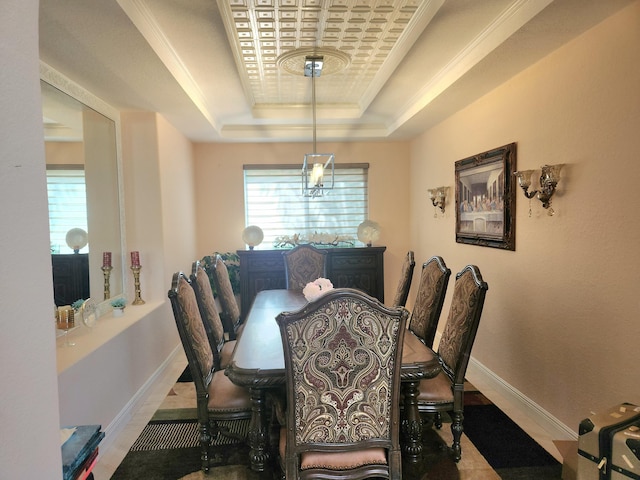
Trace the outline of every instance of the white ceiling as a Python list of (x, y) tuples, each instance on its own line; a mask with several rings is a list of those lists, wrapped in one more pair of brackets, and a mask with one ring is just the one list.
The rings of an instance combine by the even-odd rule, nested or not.
[(311, 79), (302, 75), (304, 56), (317, 48), (325, 52), (326, 71), (316, 80), (317, 141), (344, 140), (407, 139), (421, 133), (628, 4), (633, 0), (192, 0), (40, 0), (40, 59), (120, 110), (156, 111), (193, 141), (310, 141), (312, 134)]

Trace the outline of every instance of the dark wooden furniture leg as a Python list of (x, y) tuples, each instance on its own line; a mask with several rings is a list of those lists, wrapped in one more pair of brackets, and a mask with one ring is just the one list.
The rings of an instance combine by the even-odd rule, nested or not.
[(403, 416), (401, 420), (401, 429), (402, 439), (401, 446), (404, 457), (410, 463), (418, 463), (421, 457), (423, 449), (421, 438), (422, 432), (422, 423), (418, 407), (417, 397), (419, 392), (418, 388), (419, 384), (419, 379), (401, 382), (404, 396), (404, 401)]
[(268, 448), (268, 441), (269, 433), (267, 423), (265, 401), (265, 391), (261, 388), (250, 388), (252, 404), (252, 413), (249, 430), (250, 462), (252, 471), (263, 472), (269, 463), (271, 454)]

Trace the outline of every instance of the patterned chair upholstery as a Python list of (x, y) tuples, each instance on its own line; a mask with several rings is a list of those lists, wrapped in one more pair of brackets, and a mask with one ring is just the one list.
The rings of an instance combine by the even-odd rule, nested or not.
[(228, 429), (219, 426), (219, 421), (238, 421), (244, 419), (246, 423), (251, 416), (251, 400), (248, 390), (233, 384), (223, 371), (215, 369), (214, 355), (200, 314), (194, 290), (183, 272), (173, 274), (171, 288), (168, 293), (180, 338), (188, 361), (196, 390), (197, 412), (199, 427), (199, 437), (201, 449), (202, 470), (208, 472), (211, 458), (210, 451), (211, 442), (220, 435), (244, 440), (244, 436), (231, 433)]
[(417, 294), (409, 324), (409, 329), (429, 347), (432, 348), (439, 319), (441, 314), (451, 272), (446, 266), (444, 260), (438, 256), (433, 256), (428, 261), (423, 264), (420, 281)]
[(464, 383), (468, 362), (477, 331), (488, 286), (483, 280), (477, 266), (469, 265), (456, 275), (453, 296), (447, 323), (439, 343), (437, 353), (442, 365), (442, 372), (432, 379), (420, 380), (418, 400), (419, 411), (437, 414), (435, 422), (436, 428), (441, 428), (440, 412), (451, 412), (452, 423), (451, 428), (453, 436), (452, 451), (455, 462), (461, 459), (460, 440), (463, 430)]
[(220, 314), (225, 330), (229, 336), (229, 340), (235, 340), (240, 326), (240, 311), (232, 287), (227, 267), (220, 255), (216, 255), (213, 265), (213, 279), (221, 306), (221, 310)]
[(404, 308), (387, 308), (377, 300), (353, 289), (334, 289), (297, 312), (283, 312), (277, 318), (282, 337), (285, 360), (287, 399), (286, 426), (281, 430), (280, 455), (286, 479), (330, 478), (334, 479), (401, 478), (401, 455), (399, 443), (399, 396), (402, 347), (408, 313)]
[(285, 268), (286, 288), (290, 290), (297, 290), (302, 291), (306, 284), (322, 277), (326, 277), (327, 252), (316, 248), (311, 245), (299, 245), (288, 251), (283, 252)]
[(216, 365), (215, 369), (224, 369), (229, 364), (236, 341), (225, 341), (224, 328), (217, 309), (209, 277), (199, 261), (195, 261), (192, 266), (192, 270), (190, 281), (195, 293), (199, 309), (214, 355)]
[(394, 306), (400, 306), (405, 307), (412, 281), (415, 266), (414, 253), (413, 251), (409, 251), (406, 256), (402, 266), (401, 276), (395, 294), (392, 304)]

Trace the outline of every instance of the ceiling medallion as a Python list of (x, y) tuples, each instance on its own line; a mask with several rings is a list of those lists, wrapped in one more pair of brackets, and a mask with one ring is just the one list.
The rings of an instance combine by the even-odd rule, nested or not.
[(308, 47), (293, 50), (285, 53), (278, 57), (277, 62), (278, 67), (292, 74), (301, 76), (304, 75), (305, 61), (307, 57), (323, 57), (324, 64), (322, 70), (322, 75), (324, 76), (339, 72), (347, 67), (350, 63), (350, 56), (343, 52), (334, 48), (320, 47)]

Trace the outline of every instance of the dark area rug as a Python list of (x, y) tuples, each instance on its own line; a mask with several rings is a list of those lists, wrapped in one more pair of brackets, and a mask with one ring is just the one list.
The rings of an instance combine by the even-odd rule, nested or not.
[[(195, 408), (169, 410), (158, 410), (132, 447), (114, 474), (111, 480), (169, 480), (211, 478), (223, 480), (279, 478), (279, 466), (274, 466), (262, 476), (249, 470), (248, 463), (248, 445), (231, 443), (229, 439), (218, 441), (214, 448), (210, 473), (206, 477), (201, 475), (201, 461)], [(502, 480), (560, 480), (562, 466), (504, 413), (478, 391), (467, 391), (465, 395), (464, 432)], [(403, 480), (460, 480), (458, 466), (451, 458), (447, 446), (432, 426), (430, 417), (426, 417), (423, 435), (424, 455), (418, 464), (403, 463)], [(181, 383), (192, 381), (188, 367), (180, 378)], [(450, 421), (445, 414), (442, 421)], [(249, 424), (239, 427), (243, 431)], [(450, 424), (445, 424), (442, 429), (449, 428)]]
[[(111, 480), (177, 480), (202, 469), (198, 436), (198, 421), (194, 418), (196, 409), (184, 409), (184, 413), (179, 410), (159, 411), (145, 427), (111, 478)], [(248, 447), (238, 443), (227, 437), (219, 437), (213, 444), (211, 464), (212, 468), (223, 465), (248, 465)], [(233, 432), (247, 431), (248, 421), (244, 422), (235, 422), (231, 428)], [(157, 420), (166, 416), (176, 416), (179, 420)], [(220, 427), (229, 428), (229, 424), (222, 422)], [(180, 418), (189, 415), (193, 418)]]
[[(145, 428), (111, 478), (111, 480), (178, 480), (186, 477), (190, 479), (201, 471), (200, 448), (196, 447), (184, 448), (185, 445), (198, 444), (196, 420), (152, 420)], [(456, 463), (452, 460), (443, 441), (429, 423), (425, 422), (423, 442), (426, 451), (418, 464), (403, 464), (403, 479), (408, 480), (437, 479), (442, 480), (459, 480), (460, 476)], [(242, 444), (224, 444), (220, 440), (213, 450), (213, 457), (209, 475), (196, 478), (214, 478), (218, 480), (254, 480), (267, 478), (280, 479), (280, 467), (275, 464), (262, 476), (249, 470), (249, 447)], [(224, 466), (243, 467), (230, 470)]]
[(110, 479), (117, 480), (149, 479), (160, 480), (176, 480), (198, 470), (201, 464), (200, 459), (200, 448), (193, 448), (129, 452)]
[(562, 465), (495, 405), (491, 404), (474, 404), (464, 406), (464, 432), (479, 451), (502, 478), (506, 480), (523, 480), (527, 479), (548, 480), (557, 480), (561, 478)]
[(190, 368), (187, 365), (187, 367), (180, 376), (177, 380), (177, 382), (192, 382), (193, 378), (191, 374)]
[[(147, 451), (129, 452), (110, 480), (178, 480), (188, 475), (201, 470), (200, 447), (183, 448)], [(215, 474), (215, 466), (220, 465), (243, 465), (248, 463), (248, 448), (241, 445), (225, 445), (216, 447), (215, 452), (216, 457), (212, 463), (211, 478), (222, 478)]]

